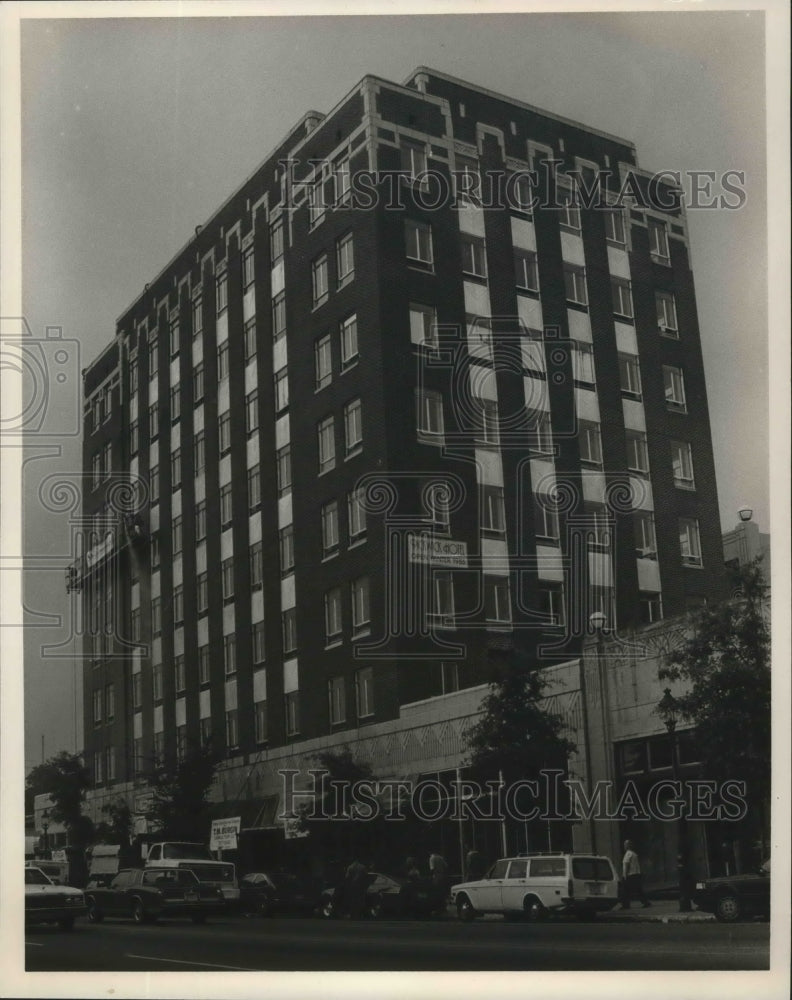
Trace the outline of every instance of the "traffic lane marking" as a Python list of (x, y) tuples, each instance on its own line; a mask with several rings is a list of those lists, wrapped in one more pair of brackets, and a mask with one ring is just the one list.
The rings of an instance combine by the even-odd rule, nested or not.
[(126, 953), (124, 957), (147, 961), (153, 961), (173, 964), (190, 965), (229, 971), (243, 971), (256, 972), (263, 971), (259, 968), (240, 967), (236, 966), (193, 961), (180, 959), (158, 957), (156, 956), (146, 956)]

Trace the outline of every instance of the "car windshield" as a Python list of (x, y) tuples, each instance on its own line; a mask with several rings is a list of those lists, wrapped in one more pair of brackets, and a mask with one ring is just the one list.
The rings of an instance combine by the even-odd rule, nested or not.
[(186, 843), (170, 843), (164, 845), (162, 854), (163, 859), (174, 860), (190, 860), (197, 859), (210, 861), (214, 860), (209, 850), (201, 845)]
[(25, 885), (47, 885), (52, 884), (50, 880), (40, 869), (34, 868), (25, 868)]

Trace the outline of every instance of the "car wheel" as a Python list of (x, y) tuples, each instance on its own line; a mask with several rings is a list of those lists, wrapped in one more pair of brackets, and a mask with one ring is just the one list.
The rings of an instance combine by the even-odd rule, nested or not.
[(739, 920), (742, 915), (742, 908), (739, 899), (735, 894), (728, 892), (720, 895), (716, 901), (715, 910), (715, 915), (718, 920), (722, 922), (734, 922)]
[(148, 919), (143, 902), (139, 899), (135, 899), (133, 902), (132, 913), (132, 918), (135, 923), (140, 925), (148, 922)]
[(336, 907), (333, 900), (327, 900), (321, 904), (321, 915), (326, 918), (331, 919), (336, 916)]
[(462, 895), (457, 900), (457, 915), (459, 919), (465, 922), (470, 922), (474, 920), (476, 916), (476, 911), (469, 899), (466, 895)]
[(204, 924), (207, 918), (205, 913), (201, 913), (191, 914), (191, 919), (194, 924)]
[(524, 907), (525, 918), (531, 922), (539, 922), (545, 920), (547, 916), (547, 910), (537, 897), (531, 897), (525, 900)]
[(369, 900), (367, 904), (367, 912), (369, 917), (373, 919), (378, 919), (382, 916), (383, 910), (383, 904), (380, 896), (376, 895)]
[(94, 923), (101, 923), (104, 918), (104, 916), (99, 909), (95, 900), (95, 899), (89, 897), (87, 901), (87, 917), (89, 922)]
[(72, 916), (61, 918), (58, 922), (59, 930), (67, 932), (71, 932), (74, 927), (74, 922), (75, 918)]

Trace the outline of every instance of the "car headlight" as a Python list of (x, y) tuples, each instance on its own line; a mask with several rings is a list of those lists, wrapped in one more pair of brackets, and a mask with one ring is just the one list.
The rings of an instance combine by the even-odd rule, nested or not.
[(696, 890), (703, 890), (705, 887), (705, 883), (701, 882), (697, 882), (699, 883), (696, 883)]

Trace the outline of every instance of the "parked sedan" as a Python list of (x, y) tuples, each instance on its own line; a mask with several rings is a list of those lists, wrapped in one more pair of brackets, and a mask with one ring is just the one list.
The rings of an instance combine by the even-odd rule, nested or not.
[(25, 866), (25, 917), (26, 925), (46, 923), (57, 923), (61, 930), (71, 931), (76, 917), (85, 914), (86, 910), (84, 894), (81, 890), (67, 886), (53, 883), (47, 875), (38, 868)]
[[(396, 917), (413, 916), (428, 916), (438, 908), (440, 904), (430, 882), (424, 879), (412, 880), (398, 879), (383, 873), (369, 872), (367, 876), (367, 884), (365, 900), (365, 915), (375, 919), (386, 916)], [(321, 904), (321, 915), (330, 918), (335, 917), (347, 912), (344, 897), (344, 885), (326, 888), (322, 893)]]
[(99, 924), (105, 916), (131, 918), (138, 924), (152, 922), (161, 916), (188, 916), (196, 923), (202, 923), (208, 915), (222, 912), (226, 904), (220, 888), (202, 884), (190, 870), (174, 868), (126, 869), (119, 872), (107, 888), (93, 885), (86, 893), (86, 902), (89, 921)]
[(268, 916), (276, 912), (295, 912), (312, 913), (320, 904), (320, 889), (313, 880), (284, 871), (250, 872), (240, 880), (240, 902), (243, 912)]
[(714, 913), (718, 920), (724, 922), (736, 922), (744, 917), (759, 916), (770, 917), (770, 863), (767, 859), (757, 873), (711, 878), (697, 883), (693, 900), (698, 909)]

